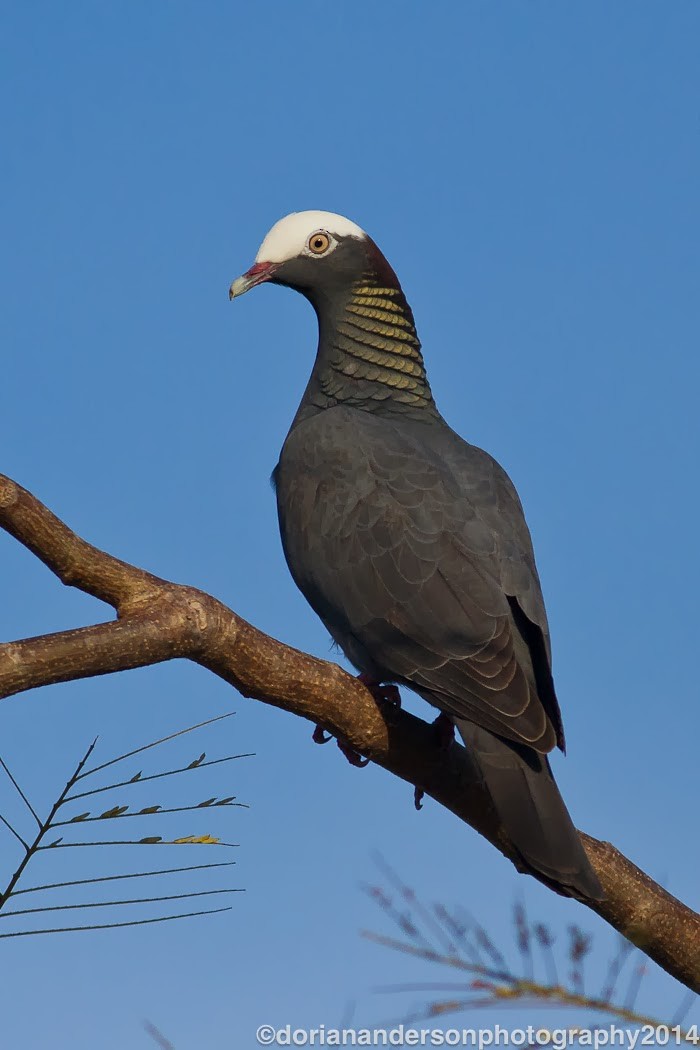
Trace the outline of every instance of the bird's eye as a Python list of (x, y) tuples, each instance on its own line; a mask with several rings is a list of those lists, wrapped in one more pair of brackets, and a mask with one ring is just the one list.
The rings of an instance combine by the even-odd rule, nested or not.
[(311, 252), (316, 255), (322, 255), (327, 251), (330, 245), (330, 237), (324, 232), (320, 231), (315, 233), (309, 238), (308, 247)]

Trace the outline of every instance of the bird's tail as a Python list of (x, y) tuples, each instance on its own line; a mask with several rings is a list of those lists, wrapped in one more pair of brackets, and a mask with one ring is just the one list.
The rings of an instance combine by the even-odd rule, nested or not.
[(505, 740), (470, 722), (456, 720), (457, 727), (490, 795), (506, 836), (521, 860), (523, 869), (562, 894), (580, 899), (601, 899), (604, 895), (600, 883), (587, 858), (580, 839), (558, 789), (546, 757), (529, 749)]

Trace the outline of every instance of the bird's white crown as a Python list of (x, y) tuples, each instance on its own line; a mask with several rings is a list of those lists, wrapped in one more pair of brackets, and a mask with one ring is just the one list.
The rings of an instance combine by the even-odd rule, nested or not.
[(318, 231), (323, 231), (333, 237), (348, 237), (363, 238), (367, 236), (360, 227), (345, 217), (331, 212), (310, 210), (296, 213), (291, 213), (277, 222), (266, 235), (256, 257), (256, 263), (266, 262), (281, 263), (305, 253), (306, 246), (310, 237)]

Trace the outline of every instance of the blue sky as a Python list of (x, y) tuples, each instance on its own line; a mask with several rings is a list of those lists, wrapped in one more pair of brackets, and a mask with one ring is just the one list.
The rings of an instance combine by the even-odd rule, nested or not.
[[(268, 478), (307, 378), (315, 346), (314, 316), (300, 297), (266, 287), (230, 307), (227, 286), (250, 262), (271, 223), (293, 209), (320, 208), (345, 213), (373, 234), (398, 272), (415, 312), (436, 399), (453, 427), (500, 458), (520, 490), (533, 534), (552, 627), (556, 673), (570, 756), (554, 759), (557, 777), (579, 826), (613, 843), (692, 906), (699, 907), (697, 822), (698, 356), (699, 8), (695, 2), (394, 4), (88, 3), (4, 5), (0, 14), (3, 356), (0, 468), (32, 490), (90, 541), (160, 575), (206, 588), (264, 630), (308, 652), (329, 656), (327, 636), (287, 577)], [(357, 1022), (402, 1015), (417, 997), (392, 1002), (371, 992), (377, 984), (442, 976), (360, 940), (360, 928), (389, 929), (357, 887), (377, 878), (369, 853), (377, 848), (425, 898), (466, 904), (501, 942), (512, 941), (511, 906), (516, 894), (559, 930), (576, 921), (596, 936), (590, 987), (599, 985), (615, 936), (591, 914), (521, 877), (472, 831), (430, 802), (416, 815), (408, 788), (377, 769), (351, 770), (334, 747), (313, 747), (308, 724), (240, 697), (201, 669), (175, 664), (26, 695), (2, 702), (2, 754), (43, 809), (96, 732), (105, 756), (230, 709), (238, 713), (206, 736), (207, 753), (256, 752), (206, 783), (252, 804), (224, 815), (223, 830), (240, 845), (231, 885), (246, 887), (225, 916), (135, 930), (3, 941), (3, 1046), (112, 1050), (154, 1045), (140, 1024), (148, 1016), (179, 1048), (250, 1046), (258, 1023), (337, 1024), (354, 1002)], [(0, 534), (0, 636), (10, 638), (96, 622), (106, 614), (99, 603), (63, 588), (25, 551)], [(669, 979), (651, 974), (644, 1005), (669, 1016), (681, 996)], [(86, 875), (115, 860), (76, 851), (72, 869)]]

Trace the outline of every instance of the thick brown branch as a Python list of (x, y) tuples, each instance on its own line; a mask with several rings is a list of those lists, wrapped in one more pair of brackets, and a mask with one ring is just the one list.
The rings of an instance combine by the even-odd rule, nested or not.
[(155, 592), (164, 581), (99, 550), (80, 538), (49, 510), (24, 489), (3, 475), (0, 475), (0, 525), (48, 566), (64, 584), (73, 586), (117, 608), (138, 593), (144, 597)]
[[(368, 690), (339, 667), (309, 656), (267, 637), (208, 594), (164, 581), (103, 553), (78, 537), (28, 492), (0, 474), (0, 525), (31, 550), (62, 580), (111, 604), (118, 612), (117, 621), (0, 645), (0, 698), (39, 686), (153, 664), (178, 657), (188, 658), (209, 669), (247, 695), (318, 723), (395, 775), (420, 788), (483, 835), (513, 861), (513, 855), (465, 749), (454, 743), (446, 753), (431, 726), (402, 710), (379, 708)], [(585, 848), (606, 892), (606, 900), (588, 905), (680, 981), (700, 992), (700, 917), (665, 891), (610, 845), (582, 833)]]

